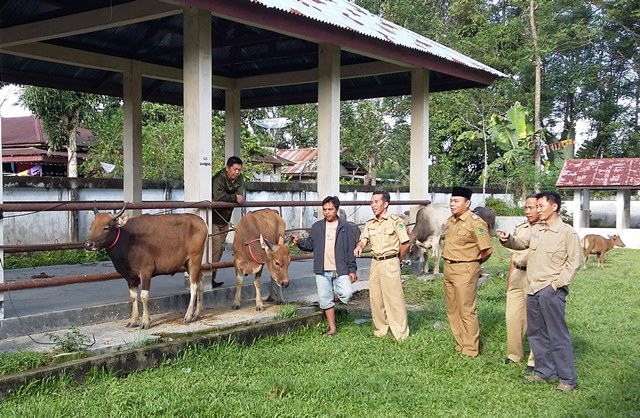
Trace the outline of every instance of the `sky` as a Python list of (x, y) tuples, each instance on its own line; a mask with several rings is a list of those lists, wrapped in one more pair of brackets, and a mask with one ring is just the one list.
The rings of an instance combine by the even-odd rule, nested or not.
[(14, 85), (10, 85), (4, 87), (0, 89), (0, 115), (3, 117), (11, 117), (26, 116), (31, 114), (28, 110), (22, 107), (17, 104), (20, 88)]

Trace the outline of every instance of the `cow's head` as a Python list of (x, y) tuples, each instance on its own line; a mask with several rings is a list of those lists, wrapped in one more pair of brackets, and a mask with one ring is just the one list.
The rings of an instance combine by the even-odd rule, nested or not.
[(128, 216), (123, 214), (126, 208), (126, 204), (117, 214), (104, 213), (100, 213), (97, 209), (94, 202), (93, 212), (94, 210), (95, 218), (90, 226), (89, 233), (84, 245), (85, 250), (95, 251), (112, 246), (116, 240), (118, 233), (117, 229), (123, 226), (128, 219)]
[(280, 236), (277, 244), (272, 243), (267, 240), (260, 233), (260, 244), (266, 253), (267, 257), (266, 265), (271, 275), (271, 277), (276, 283), (278, 285), (284, 288), (288, 287), (289, 283), (288, 273), (288, 269), (291, 259), (290, 250), (288, 245), (286, 245), (284, 237)]
[(613, 235), (609, 235), (609, 237), (613, 242), (614, 246), (623, 247), (625, 247), (625, 245), (621, 239), (621, 238), (619, 235), (615, 234)]
[(409, 249), (406, 254), (404, 260), (406, 265), (411, 265), (412, 262), (416, 262), (421, 260), (425, 252), (433, 247), (433, 241), (432, 237), (423, 242), (417, 240), (416, 235), (414, 232), (409, 233), (410, 243)]

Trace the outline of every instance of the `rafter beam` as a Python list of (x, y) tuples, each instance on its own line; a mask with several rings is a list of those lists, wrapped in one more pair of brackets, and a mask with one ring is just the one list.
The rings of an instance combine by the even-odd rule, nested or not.
[(111, 7), (108, 7), (47, 20), (8, 27), (0, 29), (0, 48), (25, 44), (86, 33), (153, 20), (182, 13), (182, 8), (176, 5), (168, 4), (152, 0), (139, 0)]
[[(92, 52), (42, 43), (15, 46), (8, 48), (0, 48), (0, 52), (23, 57), (75, 66), (125, 73), (130, 69), (130, 59), (100, 54)], [(182, 69), (141, 62), (141, 76), (149, 78), (183, 83)], [(215, 88), (227, 89), (233, 86), (233, 80), (226, 77), (213, 76), (212, 85)]]
[[(235, 80), (235, 85), (237, 88), (244, 89), (268, 87), (312, 83), (318, 82), (318, 69), (311, 69), (305, 70), (274, 74), (247, 77)], [(411, 69), (406, 67), (384, 62), (377, 61), (367, 63), (347, 65), (340, 67), (341, 79), (346, 79), (389, 74), (410, 71)]]

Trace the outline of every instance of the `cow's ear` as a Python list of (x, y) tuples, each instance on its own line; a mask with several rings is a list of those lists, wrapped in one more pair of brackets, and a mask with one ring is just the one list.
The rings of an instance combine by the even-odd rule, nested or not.
[(279, 235), (278, 245), (284, 245), (285, 243), (285, 237), (283, 235)]
[(273, 246), (269, 241), (264, 238), (262, 234), (260, 234), (260, 243), (261, 247), (265, 250), (265, 252), (273, 251)]
[(129, 216), (127, 215), (123, 215), (115, 219), (117, 228), (118, 227), (121, 227), (125, 225), (128, 220)]

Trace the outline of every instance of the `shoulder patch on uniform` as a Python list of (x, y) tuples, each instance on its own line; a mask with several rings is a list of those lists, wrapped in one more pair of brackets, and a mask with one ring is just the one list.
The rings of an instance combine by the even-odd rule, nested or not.
[(482, 235), (485, 231), (483, 227), (481, 226), (477, 226), (476, 229), (476, 231), (478, 235)]
[(394, 214), (389, 214), (389, 219), (390, 219), (395, 223), (397, 228), (400, 229), (404, 229), (405, 226), (404, 223), (403, 219), (398, 216)]
[(481, 219), (478, 215), (472, 212), (471, 215), (472, 219), (477, 220)]

